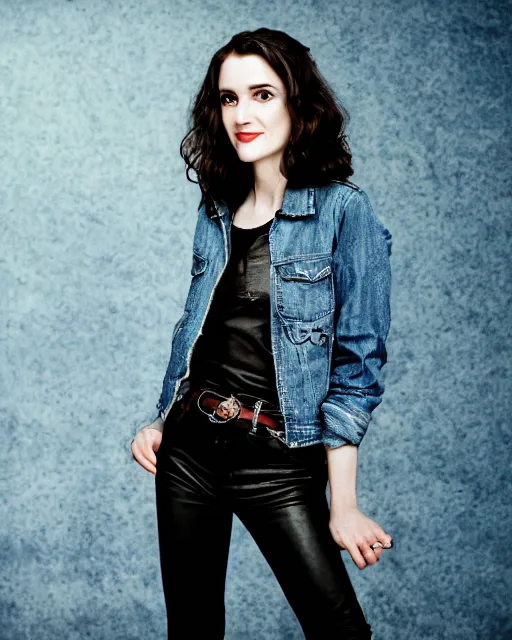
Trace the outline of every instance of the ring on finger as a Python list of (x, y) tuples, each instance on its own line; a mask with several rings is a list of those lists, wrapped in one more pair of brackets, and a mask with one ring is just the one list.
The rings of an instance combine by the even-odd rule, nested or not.
[(379, 547), (384, 548), (388, 548), (388, 549), (393, 547), (393, 541), (386, 547), (382, 546), (384, 545), (378, 541), (374, 543), (370, 545), (369, 545), (372, 550)]

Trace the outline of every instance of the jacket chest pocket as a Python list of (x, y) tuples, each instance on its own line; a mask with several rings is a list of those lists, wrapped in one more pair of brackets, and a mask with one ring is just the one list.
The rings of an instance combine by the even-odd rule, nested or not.
[(314, 256), (303, 257), (275, 267), (276, 277), (276, 300), (277, 310), (283, 319), (299, 321), (313, 321), (333, 312), (335, 307), (332, 267), (331, 268), (332, 255), (318, 257)]

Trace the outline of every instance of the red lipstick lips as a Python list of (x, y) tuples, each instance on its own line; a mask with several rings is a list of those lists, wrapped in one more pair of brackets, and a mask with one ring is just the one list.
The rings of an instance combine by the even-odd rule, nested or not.
[(262, 132), (250, 133), (252, 132), (239, 132), (235, 134), (238, 140), (242, 142), (249, 142), (253, 140), (260, 135), (261, 135)]

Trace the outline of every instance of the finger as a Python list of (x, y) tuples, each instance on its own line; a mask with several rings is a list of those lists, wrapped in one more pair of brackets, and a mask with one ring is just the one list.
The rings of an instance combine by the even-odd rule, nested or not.
[[(141, 466), (149, 472), (155, 475), (156, 473), (156, 467), (154, 463), (149, 459), (144, 449), (141, 448), (139, 444), (135, 441), (132, 445), (132, 452), (135, 459)], [(154, 461), (156, 464), (156, 456)]]
[(345, 547), (349, 552), (353, 561), (359, 569), (363, 569), (367, 567), (367, 563), (365, 559), (361, 553), (357, 545), (354, 543)]
[(393, 540), (392, 536), (382, 531), (382, 533), (381, 534), (377, 536), (378, 541), (382, 543), (384, 549), (388, 549), (393, 547)]
[(143, 450), (145, 458), (154, 466), (156, 466), (156, 455), (152, 447), (152, 445), (146, 442), (146, 444)]
[(392, 548), (394, 545), (393, 538), (388, 533), (387, 538), (387, 542), (384, 546), (384, 548)]
[[(383, 548), (378, 541), (374, 545), (370, 545), (370, 548), (373, 548), (374, 553), (377, 558), (377, 560), (380, 560), (380, 556), (381, 556), (383, 552)], [(377, 545), (379, 546), (374, 546)]]
[[(153, 466), (156, 466), (156, 456), (154, 448), (155, 444), (157, 449), (159, 448), (159, 441), (157, 437), (155, 437), (155, 430), (151, 429), (143, 429), (141, 433), (142, 433), (142, 441), (140, 444), (140, 448), (143, 455), (145, 459), (149, 461)], [(161, 434), (160, 437), (161, 440)]]
[(374, 550), (370, 548), (370, 543), (367, 541), (361, 541), (358, 545), (362, 555), (368, 564), (373, 565), (379, 560)]
[(373, 528), (373, 533), (375, 537), (375, 540), (373, 544), (377, 544), (378, 546), (382, 545), (383, 548), (390, 548), (393, 546), (392, 537), (388, 534), (381, 528), (381, 527), (377, 526)]
[(156, 475), (156, 466), (149, 461), (149, 460), (146, 459), (142, 461), (144, 462), (142, 465), (146, 470), (154, 475)]
[(156, 467), (154, 463), (149, 459), (145, 456), (143, 454), (139, 460), (138, 460), (141, 465), (142, 466), (148, 471), (154, 475), (156, 474)]

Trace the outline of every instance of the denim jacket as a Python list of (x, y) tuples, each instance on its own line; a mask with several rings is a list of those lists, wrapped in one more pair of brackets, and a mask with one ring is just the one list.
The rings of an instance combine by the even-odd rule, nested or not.
[[(391, 234), (376, 216), (366, 193), (352, 182), (333, 182), (327, 186), (296, 189), (286, 188), (281, 209), (277, 211), (269, 231), (270, 272), (271, 336), (279, 402), (284, 421), (284, 432), (280, 439), (290, 447), (308, 446), (321, 442), (331, 447), (360, 443), (367, 429), (373, 409), (381, 402), (384, 387), (379, 373), (387, 358), (385, 344), (390, 326), (391, 256)], [(233, 214), (223, 201), (214, 201), (216, 211), (209, 217), (205, 202), (200, 207), (194, 235), (190, 286), (183, 314), (174, 326), (170, 356), (157, 409), (164, 422), (173, 404), (181, 399), (190, 386), (188, 379), (192, 350), (200, 334), (218, 282), (227, 264), (230, 252), (230, 230)]]

